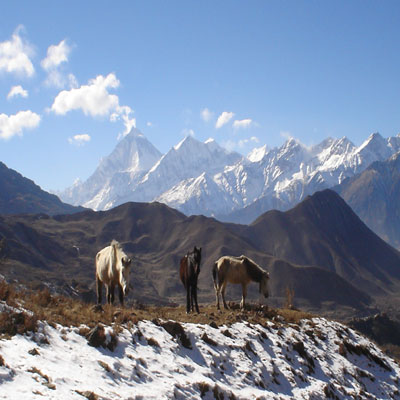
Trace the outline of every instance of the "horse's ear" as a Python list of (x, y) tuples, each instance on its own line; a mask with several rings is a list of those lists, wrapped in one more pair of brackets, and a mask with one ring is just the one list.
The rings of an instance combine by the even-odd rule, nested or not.
[(123, 257), (122, 260), (122, 262), (125, 267), (129, 267), (131, 263), (132, 260), (131, 259), (127, 257)]
[(199, 251), (201, 254), (202, 249), (200, 246)]

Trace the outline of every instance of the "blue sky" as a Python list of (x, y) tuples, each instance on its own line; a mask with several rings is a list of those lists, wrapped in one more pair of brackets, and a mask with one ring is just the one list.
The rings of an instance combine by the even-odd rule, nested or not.
[(254, 147), (281, 145), (289, 135), (308, 145), (320, 142), (328, 136), (339, 137), (346, 136), (358, 145), (371, 133), (378, 131), (385, 137), (396, 135), (400, 130), (400, 1), (231, 1), (134, 1), (6, 2), (1, 5), (0, 22), (0, 160), (47, 190), (60, 190), (72, 184), (76, 178), (86, 179), (94, 171), (101, 157), (109, 154), (125, 131), (135, 124), (160, 151), (165, 152), (189, 133), (203, 141), (212, 136), (220, 144), (245, 154)]

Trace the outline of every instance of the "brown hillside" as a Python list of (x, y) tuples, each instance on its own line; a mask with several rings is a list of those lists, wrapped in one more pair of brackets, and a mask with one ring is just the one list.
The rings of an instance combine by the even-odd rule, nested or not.
[[(0, 255), (0, 273), (10, 280), (14, 279), (31, 285), (42, 286), (46, 283), (59, 292), (78, 296), (94, 302), (94, 258), (96, 253), (113, 239), (119, 240), (127, 252), (133, 255), (133, 267), (131, 275), (132, 290), (129, 299), (147, 303), (164, 304), (171, 302), (183, 303), (185, 294), (178, 277), (179, 259), (196, 245), (202, 247), (202, 267), (199, 279), (199, 301), (204, 302), (214, 302), (214, 293), (211, 276), (211, 269), (216, 259), (225, 254), (237, 255), (246, 254), (270, 272), (271, 297), (266, 303), (273, 305), (283, 305), (287, 287), (294, 291), (295, 305), (318, 311), (341, 309), (354, 313), (358, 310), (363, 312), (370, 302), (369, 293), (364, 288), (374, 287), (375, 292), (391, 290), (397, 278), (397, 270), (389, 269), (390, 265), (380, 266), (378, 271), (385, 278), (380, 280), (370, 270), (370, 264), (364, 265), (365, 259), (349, 243), (341, 249), (340, 243), (349, 241), (346, 230), (326, 229), (323, 235), (318, 221), (327, 213), (332, 213), (338, 205), (334, 196), (328, 195), (324, 201), (332, 203), (323, 208), (324, 203), (311, 197), (304, 201), (301, 206), (286, 213), (267, 213), (249, 227), (245, 226), (220, 223), (214, 219), (201, 216), (188, 217), (162, 204), (128, 203), (105, 212), (86, 211), (78, 214), (50, 217), (44, 215), (28, 216), (0, 216), (0, 239), (4, 245)], [(240, 287), (228, 286), (228, 298), (240, 301)], [(350, 281), (351, 274), (341, 274), (342, 270), (338, 266), (360, 274), (364, 287), (360, 285), (360, 280)], [(249, 286), (249, 296), (254, 300), (258, 300), (258, 289), (256, 283)], [(399, 253), (388, 247), (389, 260), (400, 260)], [(377, 255), (371, 262), (378, 266), (378, 257), (384, 253)], [(336, 212), (341, 213), (348, 212), (345, 208)], [(350, 224), (353, 229), (365, 230)]]
[(338, 194), (329, 189), (308, 197), (296, 207), (286, 212), (271, 211), (264, 214), (246, 229), (245, 235), (257, 248), (293, 263), (319, 267), (337, 274), (356, 287), (370, 294), (377, 295), (394, 292), (399, 288), (400, 276), (400, 253), (378, 237), (364, 224)]

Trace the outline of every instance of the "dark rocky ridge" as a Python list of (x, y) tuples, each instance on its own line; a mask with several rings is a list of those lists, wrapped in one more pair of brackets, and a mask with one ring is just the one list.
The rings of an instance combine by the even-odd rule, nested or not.
[(26, 213), (35, 214), (44, 213), (50, 215), (75, 213), (83, 210), (83, 207), (77, 207), (64, 203), (56, 196), (44, 191), (32, 181), (24, 177), (17, 172), (7, 167), (4, 163), (0, 162), (0, 214), (6, 215), (13, 214), (21, 214)]

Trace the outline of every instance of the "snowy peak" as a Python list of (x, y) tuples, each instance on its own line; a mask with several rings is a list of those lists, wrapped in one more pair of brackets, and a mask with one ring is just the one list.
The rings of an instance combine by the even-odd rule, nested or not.
[(388, 141), (383, 138), (379, 133), (372, 133), (368, 138), (358, 149), (358, 153), (359, 153), (368, 157), (374, 156), (380, 159), (385, 159), (387, 158), (392, 154), (388, 145)]
[(110, 168), (109, 171), (111, 176), (116, 172), (126, 171), (133, 172), (138, 172), (148, 170), (161, 157), (161, 153), (150, 143), (140, 131), (135, 128), (119, 142), (114, 150), (102, 163), (107, 164), (106, 168)]
[(101, 162), (94, 174), (85, 182), (68, 189), (62, 199), (67, 202), (97, 209), (107, 209), (128, 201), (139, 201), (143, 202), (160, 201), (187, 214), (202, 214), (222, 217), (227, 220), (226, 215), (254, 205), (258, 215), (251, 215), (253, 219), (271, 207), (286, 210), (294, 206), (308, 195), (341, 183), (345, 179), (363, 171), (374, 161), (383, 161), (400, 150), (400, 135), (386, 139), (378, 133), (371, 134), (361, 146), (356, 146), (347, 138), (328, 138), (313, 146), (307, 146), (294, 138), (290, 138), (281, 146), (270, 149), (265, 145), (251, 151), (246, 158), (235, 152), (228, 151), (211, 138), (203, 142), (190, 135), (184, 138), (163, 155), (148, 141), (140, 131), (134, 129), (119, 142), (113, 152)]
[(268, 148), (267, 145), (265, 145), (263, 146), (258, 148), (254, 148), (247, 156), (247, 159), (251, 161), (252, 162), (258, 162), (262, 160), (267, 153), (268, 152)]
[(115, 199), (123, 193), (132, 181), (137, 181), (160, 159), (161, 154), (145, 137), (138, 129), (133, 128), (130, 133), (126, 135), (120, 140), (115, 148), (110, 155), (102, 159), (94, 173), (84, 182), (80, 182), (62, 192), (60, 196), (64, 201), (76, 205), (84, 205), (96, 210), (109, 208), (115, 204)]

